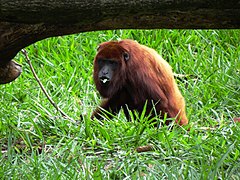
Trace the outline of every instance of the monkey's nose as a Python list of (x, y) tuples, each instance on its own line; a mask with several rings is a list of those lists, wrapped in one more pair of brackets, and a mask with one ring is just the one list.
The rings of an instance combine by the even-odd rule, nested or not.
[(108, 71), (103, 71), (102, 73), (103, 75), (107, 75), (108, 73)]

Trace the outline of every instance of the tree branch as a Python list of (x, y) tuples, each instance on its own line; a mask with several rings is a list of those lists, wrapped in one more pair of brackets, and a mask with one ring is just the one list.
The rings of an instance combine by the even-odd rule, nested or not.
[(52, 99), (49, 95), (41, 82), (36, 73), (32, 65), (29, 56), (28, 58), (28, 54), (26, 50), (24, 49), (23, 48), (22, 52), (26, 58), (30, 68), (33, 74), (41, 89), (49, 101), (54, 107), (57, 111), (59, 111), (61, 115), (65, 118), (70, 120), (71, 122), (76, 123), (76, 122), (65, 113), (62, 111)]
[[(70, 0), (66, 1), (62, 0), (54, 1), (30, 0), (20, 1), (22, 0), (0, 0), (0, 67), (6, 66), (15, 56), (23, 48), (37, 41), (50, 37), (89, 31), (119, 29), (158, 29), (163, 28), (194, 29), (198, 28), (205, 29), (227, 29), (240, 28), (240, 0), (193, 0), (127, 0), (98, 0)], [(0, 75), (1, 78), (1, 70)]]

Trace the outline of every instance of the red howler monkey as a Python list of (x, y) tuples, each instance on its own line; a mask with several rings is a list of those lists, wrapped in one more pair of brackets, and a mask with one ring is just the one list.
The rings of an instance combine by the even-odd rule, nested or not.
[(185, 113), (185, 104), (184, 99), (179, 90), (175, 81), (171, 67), (156, 51), (132, 40), (124, 40), (120, 41), (103, 42), (98, 48), (98, 52), (94, 60), (94, 80), (96, 87), (100, 94), (104, 99), (100, 106), (102, 108), (98, 108), (93, 112), (92, 117), (101, 118), (101, 114), (103, 113), (102, 109), (109, 111), (114, 114), (118, 113), (122, 107), (128, 120), (130, 118), (129, 111), (137, 110), (141, 114), (146, 103), (147, 103), (145, 115), (149, 115), (154, 116), (153, 106), (155, 108), (155, 112), (161, 117), (166, 113), (168, 118), (176, 118), (176, 122), (183, 126), (189, 123)]

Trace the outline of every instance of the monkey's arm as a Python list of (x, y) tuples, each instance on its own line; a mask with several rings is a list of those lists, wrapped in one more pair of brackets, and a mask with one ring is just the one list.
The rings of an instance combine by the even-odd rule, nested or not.
[(99, 108), (98, 106), (93, 112), (91, 116), (91, 119), (95, 118), (94, 117), (98, 119), (102, 119), (103, 113), (104, 115), (104, 110), (109, 111), (110, 109), (109, 103), (109, 99), (103, 99)]
[(106, 99), (102, 100), (100, 107), (96, 108), (93, 112), (91, 118), (92, 120), (94, 117), (98, 119), (103, 119), (103, 116), (109, 116), (107, 117), (112, 118), (112, 116), (117, 114), (120, 111), (121, 107), (118, 103), (115, 102), (118, 100), (114, 99)]
[[(122, 107), (126, 107), (127, 104), (128, 106), (129, 101), (132, 101), (129, 95), (125, 89), (123, 89), (117, 93), (113, 97), (105, 99), (102, 100), (100, 107), (96, 108), (92, 114), (91, 118), (93, 119), (95, 117), (98, 119), (103, 119), (103, 116), (106, 115), (110, 118), (111, 118), (115, 115), (118, 114)], [(126, 114), (129, 114), (125, 112), (127, 112), (125, 108), (124, 110), (124, 112), (127, 117), (127, 119), (129, 115)], [(109, 112), (104, 112), (107, 111)]]

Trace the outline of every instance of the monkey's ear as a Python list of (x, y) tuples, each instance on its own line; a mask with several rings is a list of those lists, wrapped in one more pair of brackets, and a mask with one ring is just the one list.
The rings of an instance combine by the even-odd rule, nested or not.
[(124, 52), (123, 55), (124, 60), (127, 61), (128, 61), (130, 57), (128, 53), (126, 52)]

